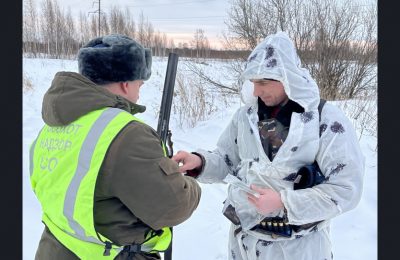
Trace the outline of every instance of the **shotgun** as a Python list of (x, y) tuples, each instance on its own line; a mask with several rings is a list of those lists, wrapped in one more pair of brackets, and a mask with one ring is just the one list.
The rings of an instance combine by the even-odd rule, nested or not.
[[(174, 53), (169, 53), (167, 68), (166, 73), (162, 98), (158, 123), (157, 132), (166, 148), (166, 154), (170, 159), (173, 155), (173, 144), (171, 140), (172, 133), (169, 129), (169, 122), (173, 96), (178, 60), (178, 54)], [(164, 260), (172, 260), (172, 239), (169, 247), (164, 253)], [(172, 236), (172, 227), (170, 227), (171, 231)]]

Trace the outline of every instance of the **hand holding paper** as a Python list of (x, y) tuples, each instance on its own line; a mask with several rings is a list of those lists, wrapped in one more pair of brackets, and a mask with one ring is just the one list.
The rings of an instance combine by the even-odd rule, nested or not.
[(242, 181), (236, 177), (230, 174), (228, 174), (225, 178), (224, 180), (225, 182), (235, 186), (239, 188), (247, 193), (251, 194), (252, 195), (257, 198), (261, 195), (256, 191), (251, 189), (250, 188), (250, 187)]
[(279, 209), (283, 209), (285, 207), (284, 206), (280, 197), (280, 193), (279, 193), (272, 189), (268, 188), (260, 188), (254, 185), (251, 185), (251, 189), (259, 193), (261, 195), (257, 197), (249, 194), (248, 198), (249, 202), (253, 204), (257, 209), (257, 211), (261, 214), (266, 215)]

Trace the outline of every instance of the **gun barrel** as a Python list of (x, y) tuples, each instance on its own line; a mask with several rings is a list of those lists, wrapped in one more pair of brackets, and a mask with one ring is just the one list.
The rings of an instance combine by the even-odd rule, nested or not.
[(177, 69), (178, 59), (178, 54), (174, 53), (169, 53), (168, 61), (165, 79), (164, 83), (164, 87), (161, 104), (159, 120), (158, 121), (157, 132), (164, 144), (167, 144), (167, 139), (169, 127), (170, 112), (171, 112), (173, 94)]

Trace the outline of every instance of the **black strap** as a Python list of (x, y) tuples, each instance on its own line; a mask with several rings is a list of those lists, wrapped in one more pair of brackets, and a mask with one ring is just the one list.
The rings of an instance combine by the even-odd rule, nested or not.
[[(322, 110), (326, 102), (326, 100), (324, 99), (320, 99), (320, 102), (318, 108), (319, 118), (319, 122), (321, 122), (321, 118)], [(317, 168), (319, 171), (320, 173), (321, 171), (318, 164), (316, 160), (315, 159), (314, 164)], [(319, 136), (320, 138), (321, 136), (321, 130)]]
[(242, 227), (240, 225), (238, 228), (234, 230), (234, 236), (236, 237), (238, 233), (242, 231)]
[(110, 256), (110, 252), (112, 248), (112, 243), (108, 241), (105, 241), (105, 250), (103, 254), (103, 256)]
[(321, 116), (322, 110), (326, 102), (326, 100), (324, 99), (320, 99), (320, 102), (318, 107), (319, 117), (319, 121), (321, 121)]
[(132, 245), (128, 245), (124, 246), (122, 251), (127, 252), (131, 254), (134, 254), (142, 252), (141, 249), (141, 245), (139, 244), (130, 244)]

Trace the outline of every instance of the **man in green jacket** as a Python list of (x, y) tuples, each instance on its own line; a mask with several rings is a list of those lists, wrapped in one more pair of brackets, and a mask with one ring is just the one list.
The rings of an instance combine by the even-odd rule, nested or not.
[(159, 137), (153, 129), (132, 115), (145, 111), (145, 107), (137, 104), (140, 86), (151, 76), (151, 53), (135, 41), (123, 35), (109, 35), (91, 40), (78, 52), (79, 73), (69, 72), (57, 72), (43, 100), (42, 115), (45, 124), (31, 148), (31, 179), (32, 187), (42, 206), (45, 228), (36, 253), (35, 259), (43, 260), (48, 259), (160, 259), (159, 252), (165, 250), (170, 243), (171, 235), (168, 228), (179, 224), (189, 218), (198, 205), (201, 193), (200, 187), (193, 178), (184, 176), (179, 172), (177, 163), (166, 157)]

